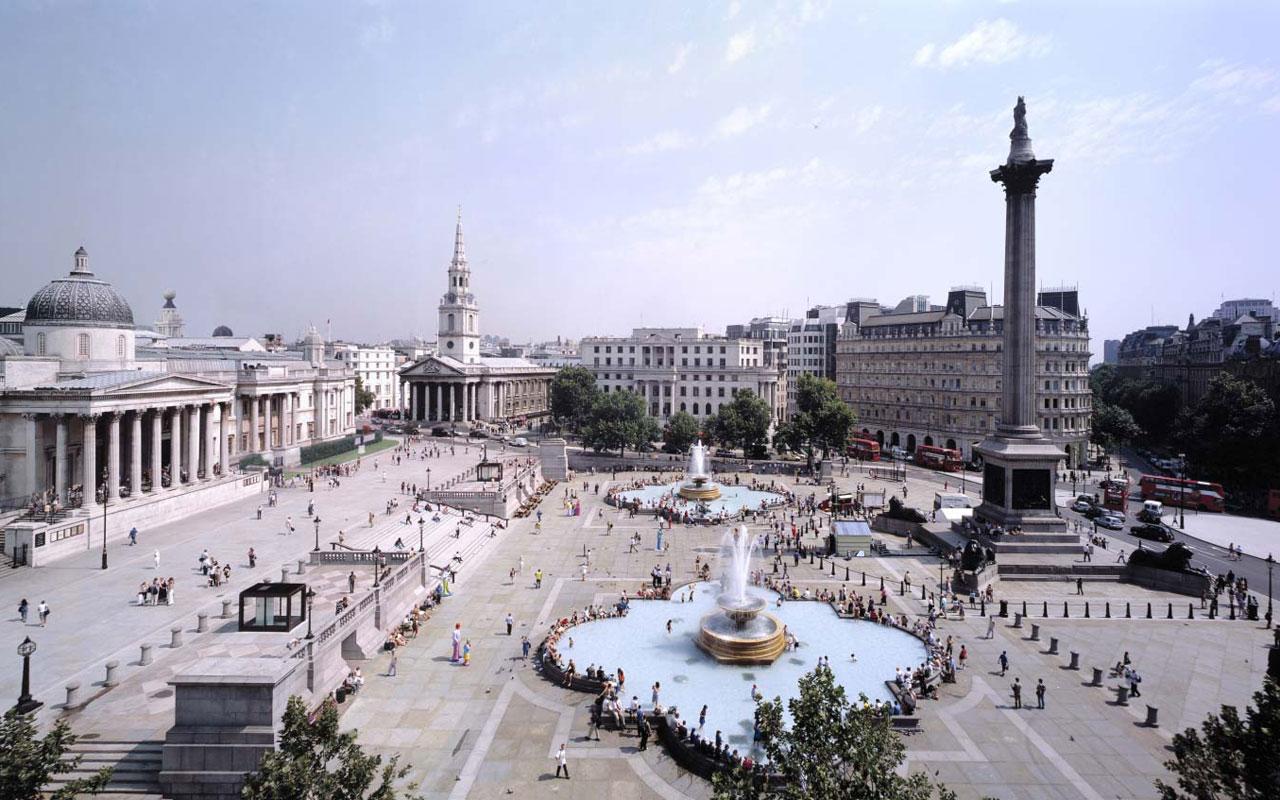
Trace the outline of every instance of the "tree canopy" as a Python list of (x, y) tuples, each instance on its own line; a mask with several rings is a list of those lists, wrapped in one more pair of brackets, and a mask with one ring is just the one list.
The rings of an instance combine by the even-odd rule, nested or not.
[(366, 387), (361, 377), (357, 375), (355, 379), (355, 411), (357, 416), (363, 414), (365, 410), (371, 407), (376, 399), (375, 393)]
[(1280, 423), (1274, 403), (1256, 383), (1223, 372), (1213, 376), (1203, 399), (1179, 416), (1177, 441), (1187, 455), (1190, 474), (1199, 479), (1213, 478), (1238, 490), (1259, 491), (1274, 486), (1275, 476), (1280, 474), (1280, 455), (1273, 443), (1280, 440)]
[[(33, 716), (9, 709), (0, 721), (0, 798), (7, 800), (36, 800), (47, 796), (42, 792), (52, 777), (68, 773), (77, 767), (82, 757), (66, 758), (66, 754), (77, 739), (66, 721), (59, 719), (44, 737), (37, 739), (37, 729)], [(92, 777), (70, 781), (48, 796), (52, 800), (71, 800), (79, 795), (96, 794), (109, 782), (113, 769), (105, 766)]]
[(336, 704), (325, 703), (314, 721), (309, 720), (306, 708), (300, 697), (292, 696), (287, 703), (277, 750), (264, 753), (258, 770), (248, 775), (242, 793), (244, 800), (395, 800), (406, 796), (397, 790), (396, 783), (405, 777), (409, 767), (400, 767), (397, 756), (384, 763), (381, 756), (366, 754), (357, 742), (355, 731), (340, 732)]
[(833, 449), (837, 452), (842, 451), (847, 441), (849, 431), (858, 420), (852, 408), (840, 398), (834, 381), (806, 373), (799, 376), (796, 387), (797, 403), (797, 412), (790, 417), (791, 430), (787, 431), (783, 441), (791, 449), (804, 450), (811, 468), (815, 451), (821, 451), (825, 459)]
[(628, 447), (642, 451), (662, 435), (657, 423), (647, 415), (644, 399), (631, 391), (597, 392), (582, 433), (584, 443), (597, 452), (616, 450), (623, 454)]
[(1173, 737), (1174, 758), (1164, 763), (1177, 777), (1176, 788), (1157, 780), (1156, 785), (1162, 800), (1257, 800), (1280, 797), (1280, 710), (1280, 689), (1271, 677), (1265, 677), (1262, 690), (1253, 695), (1254, 705), (1246, 707), (1244, 716), (1233, 706), (1223, 706), (1219, 715), (1209, 715), (1198, 731), (1191, 727)]
[(1125, 445), (1141, 437), (1143, 432), (1128, 410), (1119, 406), (1112, 405), (1099, 400), (1094, 402), (1091, 420), (1090, 441), (1109, 450)]
[(575, 432), (580, 432), (585, 424), (591, 412), (596, 395), (600, 393), (596, 386), (594, 374), (589, 369), (579, 366), (561, 368), (552, 380), (550, 391), (551, 413), (557, 424), (567, 426)]
[(686, 453), (699, 437), (701, 430), (701, 426), (697, 419), (685, 411), (679, 411), (672, 415), (663, 431), (663, 439), (666, 451), (674, 453)]
[(1102, 365), (1091, 371), (1090, 380), (1096, 417), (1099, 406), (1113, 406), (1128, 411), (1140, 430), (1134, 439), (1150, 445), (1167, 444), (1173, 434), (1182, 396), (1177, 386), (1149, 379), (1132, 379), (1123, 377), (1113, 365)]
[(715, 800), (906, 800), (928, 800), (937, 788), (940, 798), (955, 798), (947, 789), (934, 786), (925, 774), (917, 773), (904, 777), (895, 772), (907, 754), (903, 739), (891, 729), (888, 717), (868, 704), (864, 695), (858, 703), (851, 703), (829, 669), (819, 668), (799, 679), (799, 694), (785, 703), (793, 722), (786, 727), (781, 697), (759, 703), (756, 710), (756, 723), (765, 766), (783, 779), (775, 785), (767, 784), (738, 769), (717, 774), (713, 782)]
[(730, 403), (722, 405), (716, 419), (716, 439), (730, 446), (742, 449), (745, 457), (752, 458), (763, 457), (768, 444), (769, 430), (772, 419), (772, 411), (769, 405), (752, 391), (743, 389), (737, 392)]

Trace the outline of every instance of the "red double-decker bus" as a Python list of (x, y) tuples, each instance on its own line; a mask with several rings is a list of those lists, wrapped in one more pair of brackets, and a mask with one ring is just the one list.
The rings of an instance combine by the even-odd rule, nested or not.
[(1154, 475), (1143, 475), (1139, 483), (1142, 500), (1157, 500), (1166, 505), (1197, 509), (1205, 511), (1220, 512), (1224, 510), (1225, 493), (1221, 484), (1209, 482)]
[(915, 454), (915, 463), (920, 466), (941, 471), (957, 472), (963, 469), (963, 463), (959, 450), (927, 445), (916, 447)]
[(874, 439), (854, 437), (849, 440), (846, 449), (847, 456), (863, 461), (879, 461), (881, 452), (879, 443)]

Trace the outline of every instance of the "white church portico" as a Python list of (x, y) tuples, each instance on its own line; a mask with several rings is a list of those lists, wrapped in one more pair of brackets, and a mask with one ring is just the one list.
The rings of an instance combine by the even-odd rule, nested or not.
[(439, 306), (438, 355), (431, 355), (407, 365), (400, 370), (405, 408), (409, 419), (420, 422), (477, 422), (525, 424), (550, 414), (550, 385), (556, 370), (522, 358), (487, 357), (480, 354), (479, 308), (471, 291), (471, 273), (467, 262), (460, 215), (456, 226), (454, 254), (448, 269), (448, 288)]

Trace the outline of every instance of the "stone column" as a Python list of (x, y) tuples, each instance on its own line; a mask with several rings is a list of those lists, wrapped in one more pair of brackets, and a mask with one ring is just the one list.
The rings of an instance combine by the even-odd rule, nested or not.
[(294, 425), (294, 396), (292, 391), (283, 395), (284, 408), (282, 410), (282, 421), (281, 446), (288, 446), (292, 444), (295, 430)]
[(258, 396), (253, 396), (250, 400), (250, 413), (249, 452), (258, 452), (262, 450), (261, 438), (259, 438), (260, 420), (260, 412), (261, 398)]
[(26, 437), (25, 456), (28, 493), (35, 493), (41, 490), (38, 481), (37, 463), (38, 449), (38, 414), (22, 414), (26, 424)]
[(429, 421), (436, 421), (441, 415), (442, 404), (440, 385), (437, 383), (427, 384), (431, 393), (431, 401), (428, 406), (427, 413)]
[(230, 404), (218, 403), (217, 407), (218, 411), (218, 460), (221, 474), (225, 476), (229, 474), (228, 426), (230, 411)]
[(314, 440), (319, 441), (324, 437), (325, 395), (323, 387), (317, 386), (314, 393), (315, 402), (313, 411), (314, 421)]
[(265, 450), (270, 451), (276, 447), (273, 435), (273, 416), (274, 394), (269, 394), (265, 397), (264, 404), (264, 432)]
[(190, 483), (195, 483), (198, 479), (198, 473), (200, 445), (199, 407), (194, 405), (187, 409), (188, 425), (187, 436), (188, 458), (188, 478)]
[(150, 474), (152, 485), (152, 492), (157, 493), (163, 490), (162, 479), (162, 469), (163, 409), (151, 409), (152, 418), (151, 423), (151, 459)]
[(137, 498), (142, 496), (142, 458), (143, 454), (142, 439), (142, 410), (138, 409), (131, 412), (132, 420), (130, 435), (130, 497)]
[(89, 507), (96, 503), (96, 490), (97, 472), (96, 457), (97, 435), (97, 416), (91, 414), (83, 417), (82, 444), (82, 478), (84, 499), (83, 506)]
[(181, 433), (183, 413), (181, 407), (172, 407), (170, 411), (170, 426), (171, 430), (170, 445), (170, 489), (176, 488), (182, 484), (181, 472), (182, 454), (182, 437)]
[(111, 412), (108, 427), (107, 488), (106, 498), (111, 502), (119, 499), (120, 445), (120, 412)]
[(67, 439), (68, 433), (66, 415), (55, 415), (56, 432), (55, 447), (55, 490), (59, 503), (66, 504), (67, 477), (69, 472), (67, 465)]

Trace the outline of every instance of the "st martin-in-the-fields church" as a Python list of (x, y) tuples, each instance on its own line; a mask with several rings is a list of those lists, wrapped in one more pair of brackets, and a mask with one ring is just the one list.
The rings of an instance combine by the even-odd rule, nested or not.
[(439, 306), (437, 353), (401, 368), (400, 375), (410, 419), (422, 422), (507, 422), (522, 424), (547, 416), (550, 409), (550, 384), (556, 370), (524, 359), (482, 355), (478, 305), (471, 291), (471, 272), (467, 262), (460, 213), (456, 228), (454, 254), (448, 269), (448, 287)]

